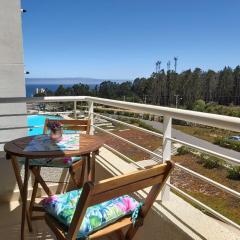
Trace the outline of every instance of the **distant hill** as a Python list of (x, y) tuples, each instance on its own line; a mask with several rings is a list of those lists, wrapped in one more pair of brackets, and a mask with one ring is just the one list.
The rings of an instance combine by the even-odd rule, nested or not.
[(102, 82), (107, 80), (120, 83), (123, 82), (127, 81), (131, 81), (132, 80), (120, 79), (99, 79), (91, 78), (77, 77), (75, 78), (71, 77), (67, 78), (67, 77), (65, 78), (26, 78), (26, 84), (29, 85), (38, 85), (40, 84), (57, 85), (61, 84), (66, 85), (78, 84), (79, 83), (94, 85), (100, 84)]

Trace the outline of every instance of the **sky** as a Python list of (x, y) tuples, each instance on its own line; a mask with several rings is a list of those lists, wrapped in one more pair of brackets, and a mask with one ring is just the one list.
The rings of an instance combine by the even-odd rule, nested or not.
[(178, 56), (177, 72), (192, 68), (199, 67), (205, 70), (211, 69), (219, 70), (226, 66), (234, 67), (240, 63), (240, 0), (173, 0), (169, 1), (155, 0), (22, 0), (22, 7), (28, 11), (22, 15), (25, 69), (31, 73), (27, 77), (88, 77), (104, 79), (121, 79), (132, 80), (138, 77), (149, 77), (155, 69), (155, 64), (158, 60), (162, 62), (161, 67), (166, 69), (167, 61), (171, 61), (171, 69), (174, 64), (173, 58)]

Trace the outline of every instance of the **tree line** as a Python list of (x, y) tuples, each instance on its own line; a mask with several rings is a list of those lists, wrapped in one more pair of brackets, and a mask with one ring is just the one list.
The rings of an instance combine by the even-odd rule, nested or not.
[(222, 105), (240, 105), (240, 66), (238, 66), (234, 69), (226, 67), (222, 70), (217, 72), (212, 70), (204, 71), (199, 68), (191, 69), (178, 73), (171, 70), (167, 72), (163, 70), (153, 73), (149, 78), (136, 78), (133, 82), (129, 81), (121, 83), (110, 81), (105, 81), (91, 89), (89, 85), (80, 83), (69, 87), (59, 86), (55, 92), (53, 92), (47, 89), (43, 95), (52, 96), (69, 96), (74, 95), (79, 96), (88, 95), (106, 98), (130, 101), (146, 103), (164, 106), (174, 106), (178, 101), (178, 104), (188, 109), (192, 109), (196, 101), (200, 99), (207, 103), (214, 103)]

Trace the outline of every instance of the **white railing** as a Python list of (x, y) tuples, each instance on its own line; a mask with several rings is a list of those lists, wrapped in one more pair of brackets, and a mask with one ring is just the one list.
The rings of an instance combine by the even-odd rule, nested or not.
[[(0, 98), (0, 103), (15, 103), (24, 102), (29, 103), (62, 102), (73, 102), (73, 111), (74, 117), (77, 117), (77, 102), (83, 101), (88, 102), (89, 110), (88, 115), (91, 120), (91, 134), (94, 134), (94, 130), (97, 130), (106, 133), (119, 140), (129, 144), (153, 156), (157, 159), (156, 163), (172, 159), (171, 158), (171, 146), (172, 142), (176, 142), (194, 149), (223, 159), (228, 162), (236, 164), (240, 164), (240, 160), (226, 155), (220, 154), (211, 150), (173, 138), (171, 135), (172, 129), (172, 119), (177, 119), (228, 130), (240, 132), (240, 119), (238, 118), (213, 114), (191, 111), (158, 106), (120, 101), (93, 97), (83, 96), (69, 96), (65, 97), (51, 97), (29, 98)], [(162, 156), (126, 139), (108, 131), (94, 124), (94, 116), (132, 128), (158, 137), (163, 138), (163, 143)], [(158, 116), (163, 116), (163, 134), (141, 128), (125, 122), (103, 115), (94, 112), (94, 104), (102, 105), (115, 108), (115, 111), (120, 111), (124, 109), (135, 112), (151, 114)], [(182, 195), (190, 201), (198, 205), (222, 220), (240, 229), (240, 226), (217, 212), (171, 184), (167, 182), (162, 198), (164, 201), (170, 190), (170, 188)], [(240, 199), (240, 193), (206, 177), (178, 164), (175, 164), (177, 168), (218, 188)], [(143, 168), (142, 166), (128, 157), (107, 145), (105, 147), (117, 154), (128, 162), (131, 162), (139, 168)], [(15, 128), (0, 128), (0, 130), (12, 130)], [(29, 126), (22, 126), (22, 128), (29, 128)], [(38, 126), (30, 126), (33, 127), (40, 127)]]

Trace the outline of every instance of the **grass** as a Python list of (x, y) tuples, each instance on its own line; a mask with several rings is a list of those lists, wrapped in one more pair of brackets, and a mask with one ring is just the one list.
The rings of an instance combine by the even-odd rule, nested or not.
[[(233, 221), (239, 224), (240, 224), (239, 213), (239, 209), (238, 202), (233, 197), (232, 200), (221, 198), (210, 198), (199, 192), (192, 192), (188, 190), (184, 190), (187, 194), (195, 198), (204, 204), (208, 206), (216, 211), (221, 214), (227, 217)], [(184, 196), (173, 190), (174, 193), (201, 211), (208, 214), (213, 217), (216, 217), (206, 210), (198, 205), (194, 203)]]
[[(198, 200), (225, 216), (237, 223), (240, 224), (240, 208), (239, 199), (229, 194), (224, 192), (213, 186), (178, 169), (175, 169), (171, 178), (172, 183), (179, 188)], [(203, 165), (197, 162), (201, 162), (201, 158), (189, 153), (188, 154), (176, 156), (173, 157), (174, 161), (175, 161), (188, 168), (198, 173), (224, 185), (236, 191), (240, 192), (240, 181), (234, 180), (227, 178), (228, 174), (228, 170), (220, 165), (218, 168), (210, 169), (204, 168)]]
[(240, 224), (239, 211), (240, 210), (239, 203), (236, 199), (237, 198), (226, 197), (225, 199), (224, 197), (220, 198), (216, 197), (217, 198), (210, 198), (209, 196), (205, 196), (205, 195), (199, 192), (191, 192), (187, 191), (187, 193), (200, 201), (206, 205), (210, 207), (218, 212), (223, 215), (227, 217), (233, 221), (239, 224)]
[(196, 126), (194, 126), (174, 125), (174, 128), (181, 131), (185, 133), (196, 137), (210, 142), (214, 144), (219, 145), (222, 147), (231, 149), (240, 152), (240, 142), (235, 141), (227, 139), (231, 136), (235, 135), (239, 135), (239, 133), (221, 129), (211, 127), (201, 126), (200, 125)]
[(214, 143), (217, 137), (227, 137), (238, 134), (235, 132), (230, 131), (217, 128), (210, 127), (204, 126), (190, 126), (176, 125), (172, 126), (176, 129), (181, 131), (187, 134), (192, 135), (201, 139)]
[(147, 124), (139, 119), (133, 118), (118, 117), (117, 120), (122, 121), (126, 123), (127, 123), (143, 128), (147, 130), (154, 131), (152, 132), (163, 133), (161, 132), (150, 125)]

